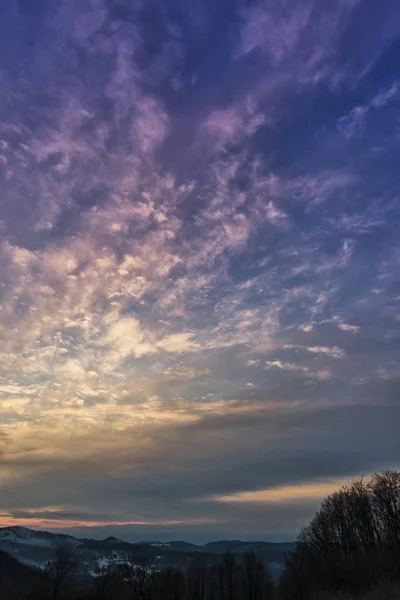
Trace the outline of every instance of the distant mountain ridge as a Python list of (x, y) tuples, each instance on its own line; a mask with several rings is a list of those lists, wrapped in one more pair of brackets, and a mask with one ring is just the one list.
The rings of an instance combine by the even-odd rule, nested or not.
[(0, 540), (3, 539), (20, 543), (29, 543), (33, 541), (37, 542), (39, 540), (47, 541), (50, 543), (56, 542), (61, 543), (76, 540), (73, 536), (62, 534), (58, 534), (40, 530), (35, 530), (20, 526), (13, 526), (9, 527), (0, 527)]
[(286, 554), (292, 552), (295, 548), (295, 542), (278, 543), (268, 542), (256, 542), (236, 540), (224, 540), (198, 545), (186, 541), (154, 542), (145, 542), (131, 543), (116, 537), (110, 536), (102, 540), (98, 540), (87, 538), (79, 538), (69, 535), (31, 529), (18, 526), (0, 527), (0, 550), (4, 551), (24, 564), (43, 568), (47, 562), (53, 558), (55, 549), (61, 545), (72, 545), (81, 566), (93, 574), (102, 566), (123, 560), (129, 557), (130, 562), (152, 564), (159, 568), (170, 566), (186, 568), (199, 552), (207, 563), (219, 561), (221, 555), (229, 552), (239, 557), (248, 552), (253, 552), (266, 563), (277, 568), (284, 563)]

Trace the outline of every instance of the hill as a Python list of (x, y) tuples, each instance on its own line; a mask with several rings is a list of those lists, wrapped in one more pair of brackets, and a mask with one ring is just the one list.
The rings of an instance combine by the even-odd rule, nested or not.
[(221, 555), (229, 552), (239, 557), (250, 551), (255, 553), (263, 562), (270, 565), (273, 571), (280, 571), (285, 559), (286, 553), (291, 552), (295, 549), (295, 543), (250, 542), (237, 540), (233, 541), (228, 540), (213, 542), (203, 545), (198, 545), (183, 541), (130, 543), (115, 537), (109, 537), (103, 540), (96, 540), (88, 538), (78, 538), (68, 535), (35, 530), (18, 526), (0, 528), (0, 549), (26, 565), (43, 568), (47, 562), (53, 558), (55, 549), (60, 546), (68, 545), (72, 546), (81, 567), (94, 575), (103, 567), (113, 563), (124, 562), (139, 564), (152, 564), (158, 569), (170, 566), (186, 568), (195, 556), (200, 553), (204, 562), (208, 564), (212, 564), (220, 560)]

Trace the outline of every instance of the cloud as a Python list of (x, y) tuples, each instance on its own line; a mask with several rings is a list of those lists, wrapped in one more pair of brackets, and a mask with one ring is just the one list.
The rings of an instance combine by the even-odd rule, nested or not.
[(368, 107), (364, 106), (359, 106), (354, 108), (350, 114), (343, 117), (342, 116), (338, 123), (338, 128), (340, 132), (345, 138), (350, 139), (363, 131), (365, 122), (366, 116), (368, 112)]
[(332, 377), (332, 373), (329, 368), (325, 368), (320, 370), (314, 371), (309, 367), (306, 366), (288, 362), (283, 362), (279, 360), (273, 361), (266, 361), (267, 369), (275, 367), (281, 370), (300, 374), (305, 377), (319, 381), (329, 381)]
[(307, 347), (306, 350), (313, 353), (319, 354), (323, 354), (329, 356), (333, 358), (343, 358), (345, 354), (344, 350), (341, 348), (335, 346), (335, 347), (314, 346), (312, 347)]
[(247, 504), (260, 503), (265, 504), (279, 502), (305, 500), (321, 499), (328, 495), (333, 493), (346, 484), (346, 480), (334, 480), (334, 481), (315, 483), (305, 483), (297, 487), (284, 487), (279, 488), (236, 493), (229, 496), (223, 496), (214, 498), (218, 502), (230, 502)]
[(278, 208), (271, 202), (269, 202), (266, 208), (266, 214), (268, 219), (272, 224), (277, 225), (282, 225), (286, 222), (287, 216), (283, 211)]
[(266, 117), (260, 112), (257, 112), (255, 103), (249, 97), (242, 105), (234, 106), (226, 109), (213, 111), (207, 118), (203, 125), (208, 135), (214, 138), (218, 146), (223, 146), (229, 143), (237, 143), (242, 140), (255, 134), (257, 130), (267, 123)]
[(358, 333), (360, 329), (360, 326), (353, 325), (343, 322), (339, 322), (338, 324), (338, 328), (344, 331), (347, 331), (353, 333)]
[(389, 87), (378, 92), (371, 101), (371, 105), (375, 108), (380, 108), (385, 106), (394, 98), (399, 94), (399, 84), (396, 82)]
[(304, 83), (316, 83), (334, 75), (333, 63), (334, 53), (341, 35), (360, 0), (349, 0), (345, 2), (332, 2), (321, 11), (318, 3), (311, 0), (307, 3), (293, 2), (284, 7), (278, 2), (260, 2), (249, 8), (241, 11), (242, 23), (241, 38), (237, 53), (239, 57), (260, 51), (268, 61), (268, 65), (277, 71), (281, 77), (288, 78), (293, 77), (296, 81)]
[(319, 354), (328, 356), (332, 358), (342, 358), (345, 356), (345, 352), (342, 348), (335, 346), (331, 347), (321, 346), (305, 346), (288, 344), (284, 346), (284, 349), (289, 350), (293, 349), (296, 350), (303, 350), (315, 354)]
[(267, 368), (275, 367), (282, 370), (286, 370), (296, 372), (304, 373), (308, 373), (309, 371), (307, 367), (301, 366), (294, 363), (283, 362), (279, 360), (274, 360), (276, 361), (267, 361), (266, 366), (267, 364)]
[[(395, 463), (398, 455), (398, 406), (394, 359), (398, 350), (399, 245), (397, 239), (398, 201), (391, 111), (398, 99), (397, 73), (368, 79), (369, 54), (360, 33), (353, 36), (366, 2), (310, 2), (235, 3), (219, 21), (208, 1), (177, 14), (171, 4), (141, 3), (122, 7), (98, 0), (90, 5), (62, 0), (56, 7), (47, 6), (34, 18), (24, 10), (0, 23), (0, 40), (13, 39), (12, 52), (0, 53), (3, 96), (0, 147), (1, 202), (0, 207), (0, 378), (2, 513), (9, 523), (29, 523), (44, 527), (101, 526), (153, 534), (157, 523), (168, 533), (202, 535), (293, 535), (318, 505), (319, 495), (308, 488), (317, 480), (328, 483)], [(247, 499), (280, 492), (283, 504), (254, 502), (249, 513)], [(373, 52), (383, 56), (386, 38), (377, 34)], [(365, 125), (372, 142), (352, 146)], [(27, 27), (33, 40), (28, 48), (20, 39)], [(386, 441), (371, 448), (370, 438)], [(236, 498), (235, 502), (219, 502), (217, 498)]]
[(175, 334), (171, 334), (157, 342), (157, 347), (168, 352), (173, 352), (178, 353), (196, 350), (200, 348), (192, 339), (193, 335), (190, 333), (179, 333)]
[(121, 358), (129, 357), (132, 353), (135, 357), (139, 357), (145, 354), (151, 354), (155, 352), (155, 348), (151, 343), (146, 340), (139, 321), (134, 317), (119, 318), (111, 324), (100, 343), (110, 346), (112, 352), (116, 352)]
[(360, 136), (364, 131), (367, 117), (371, 111), (384, 108), (391, 101), (399, 95), (399, 84), (396, 82), (389, 87), (378, 92), (367, 104), (354, 107), (349, 114), (345, 115), (339, 119), (337, 127), (342, 136), (349, 140), (357, 136)]
[(332, 373), (330, 369), (328, 368), (321, 370), (316, 372), (315, 377), (320, 381), (327, 381), (331, 379), (332, 377)]

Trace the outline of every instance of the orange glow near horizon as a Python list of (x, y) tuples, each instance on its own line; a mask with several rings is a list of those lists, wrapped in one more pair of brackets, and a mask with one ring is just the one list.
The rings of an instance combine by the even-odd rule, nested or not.
[(216, 496), (214, 499), (219, 502), (238, 503), (263, 503), (287, 501), (318, 500), (336, 491), (348, 482), (348, 480), (340, 479), (322, 482), (310, 482), (295, 486), (284, 486), (276, 488), (252, 491), (239, 492), (231, 495), (221, 496)]
[(17, 518), (10, 514), (4, 513), (0, 515), (0, 527), (10, 527), (17, 526), (35, 529), (66, 529), (78, 527), (95, 527), (118, 526), (138, 526), (161, 527), (175, 526), (194, 525), (202, 525), (213, 524), (217, 522), (221, 522), (220, 520), (216, 521), (212, 519), (201, 519), (156, 521), (124, 520), (88, 521), (78, 519), (74, 520), (37, 518)]

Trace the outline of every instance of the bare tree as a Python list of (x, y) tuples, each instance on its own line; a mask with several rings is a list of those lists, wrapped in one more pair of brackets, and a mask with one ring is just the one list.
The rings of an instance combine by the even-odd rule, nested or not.
[(49, 563), (46, 568), (46, 573), (50, 583), (50, 597), (54, 600), (58, 600), (61, 598), (65, 588), (69, 586), (72, 582), (73, 577), (76, 572), (78, 564), (72, 546), (68, 545), (64, 545), (58, 547), (55, 551), (55, 559)]
[(154, 574), (154, 597), (158, 600), (183, 600), (185, 592), (185, 578), (183, 572), (180, 570), (170, 567), (160, 572)]
[(247, 552), (242, 559), (240, 566), (240, 574), (241, 584), (240, 588), (241, 592), (241, 600), (269, 600), (273, 597), (274, 588), (271, 575), (265, 564), (260, 560), (259, 560), (253, 552)]
[(153, 592), (154, 580), (154, 575), (151, 566), (146, 564), (138, 565), (130, 564), (126, 563), (119, 566), (119, 577), (128, 584), (131, 591), (131, 596), (132, 600), (151, 600)]
[(206, 577), (207, 575), (205, 566), (203, 561), (199, 553), (197, 553), (196, 557), (189, 567), (187, 574), (187, 580), (188, 596), (189, 600), (204, 600), (206, 589)]
[[(281, 588), (291, 589), (289, 598), (309, 598), (312, 591), (330, 590), (338, 592), (350, 592), (357, 594), (374, 588), (383, 581), (400, 582), (400, 472), (386, 471), (375, 475), (368, 483), (362, 479), (355, 481), (328, 497), (323, 501), (320, 509), (307, 527), (303, 529), (299, 537), (299, 546), (297, 551), (288, 562), (286, 573), (282, 579)], [(295, 589), (303, 591), (301, 596), (293, 594)]]

